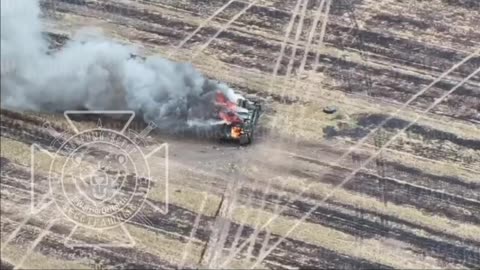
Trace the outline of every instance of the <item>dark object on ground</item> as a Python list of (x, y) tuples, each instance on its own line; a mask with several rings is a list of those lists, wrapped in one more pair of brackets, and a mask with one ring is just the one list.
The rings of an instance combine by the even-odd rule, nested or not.
[(336, 112), (337, 112), (337, 108), (333, 106), (328, 106), (324, 108), (323, 111), (323, 112), (328, 114), (332, 114)]

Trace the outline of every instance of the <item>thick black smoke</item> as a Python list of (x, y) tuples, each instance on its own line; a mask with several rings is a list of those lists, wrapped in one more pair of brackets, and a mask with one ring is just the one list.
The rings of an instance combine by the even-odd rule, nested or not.
[(232, 95), (233, 91), (225, 85), (210, 81), (203, 76), (190, 64), (176, 63), (157, 56), (150, 57), (144, 60), (130, 57), (136, 54), (135, 49), (111, 41), (99, 34), (83, 35), (87, 31), (83, 31), (72, 39), (60, 50), (49, 54), (48, 42), (42, 34), (43, 30), (40, 18), (39, 0), (1, 0), (1, 58), (2, 64), (1, 87), (1, 103), (2, 107), (20, 110), (31, 110), (55, 112), (76, 109), (101, 110), (133, 110), (148, 122), (153, 121), (160, 127), (169, 127), (185, 124), (188, 116), (205, 113), (200, 111), (189, 111), (189, 105), (196, 102), (200, 104), (212, 98), (211, 94), (204, 94), (216, 90), (222, 90), (228, 95)]

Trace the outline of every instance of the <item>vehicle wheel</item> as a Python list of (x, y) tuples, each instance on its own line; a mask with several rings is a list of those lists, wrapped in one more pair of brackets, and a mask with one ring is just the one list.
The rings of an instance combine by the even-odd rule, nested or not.
[(241, 136), (239, 140), (239, 144), (243, 146), (243, 145), (247, 145), (251, 143), (252, 141), (251, 135), (248, 133), (246, 133)]

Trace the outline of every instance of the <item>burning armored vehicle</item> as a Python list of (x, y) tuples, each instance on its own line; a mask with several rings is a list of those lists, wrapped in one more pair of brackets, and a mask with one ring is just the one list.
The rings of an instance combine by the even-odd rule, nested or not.
[(254, 131), (258, 121), (261, 111), (261, 105), (257, 103), (244, 98), (243, 96), (237, 95), (236, 102), (230, 100), (220, 90), (216, 94), (215, 104), (217, 107), (215, 112), (217, 112), (220, 119), (224, 121), (223, 125), (221, 127), (224, 138), (238, 140), (241, 145), (252, 143)]
[[(253, 140), (253, 135), (262, 110), (260, 103), (258, 101), (250, 100), (234, 92), (231, 88), (226, 89), (219, 89), (205, 94), (208, 98), (202, 99), (208, 103), (194, 102), (195, 105), (190, 107), (188, 111), (188, 122), (191, 127), (203, 123), (208, 123), (208, 125), (213, 127), (220, 133), (220, 137), (224, 139), (237, 141), (241, 145), (245, 145), (250, 144)], [(205, 122), (206, 118), (209, 121)]]

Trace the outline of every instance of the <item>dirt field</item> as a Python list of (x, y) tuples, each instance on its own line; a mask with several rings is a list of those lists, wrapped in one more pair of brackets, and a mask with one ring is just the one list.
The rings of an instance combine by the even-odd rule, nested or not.
[[(51, 166), (49, 157), (60, 147), (53, 142), (58, 134), (71, 136), (75, 133), (63, 116), (1, 110), (1, 269), (24, 268), (133, 268), (329, 268), (476, 269), (480, 267), (480, 76), (477, 72), (480, 67), (480, 2), (475, 0), (252, 0), (248, 1), (126, 0), (44, 0), (41, 5), (47, 15), (44, 19), (53, 48), (60, 48), (82, 26), (100, 27), (107, 36), (120, 42), (140, 46), (144, 55), (157, 54), (174, 60), (191, 62), (208, 77), (225, 82), (242, 92), (260, 98), (265, 108), (254, 144), (244, 147), (207, 138), (208, 133), (195, 136), (152, 131), (140, 148), (147, 154), (163, 142), (168, 144), (168, 189), (163, 184), (166, 156), (159, 151), (150, 156), (152, 188), (140, 212), (123, 226), (130, 236), (117, 229), (99, 231), (80, 228), (62, 215), (51, 201), (38, 213), (30, 214), (32, 187), (38, 202), (49, 195), (49, 173), (61, 175), (62, 167)], [(31, 144), (47, 150), (34, 161), (35, 186), (31, 185)], [(73, 123), (80, 130), (97, 127), (97, 121)], [(132, 247), (109, 247), (102, 244), (118, 241), (122, 243), (135, 241)], [(103, 127), (116, 128), (124, 124), (114, 120), (101, 123)], [(139, 133), (147, 126), (135, 121), (130, 128)], [(321, 111), (327, 106), (335, 106), (339, 111), (330, 115)], [(71, 247), (65, 239), (96, 247)], [(59, 160), (67, 160), (67, 153), (59, 152)], [(86, 158), (93, 163), (99, 158), (92, 154)], [(167, 200), (168, 214), (160, 211)]]

